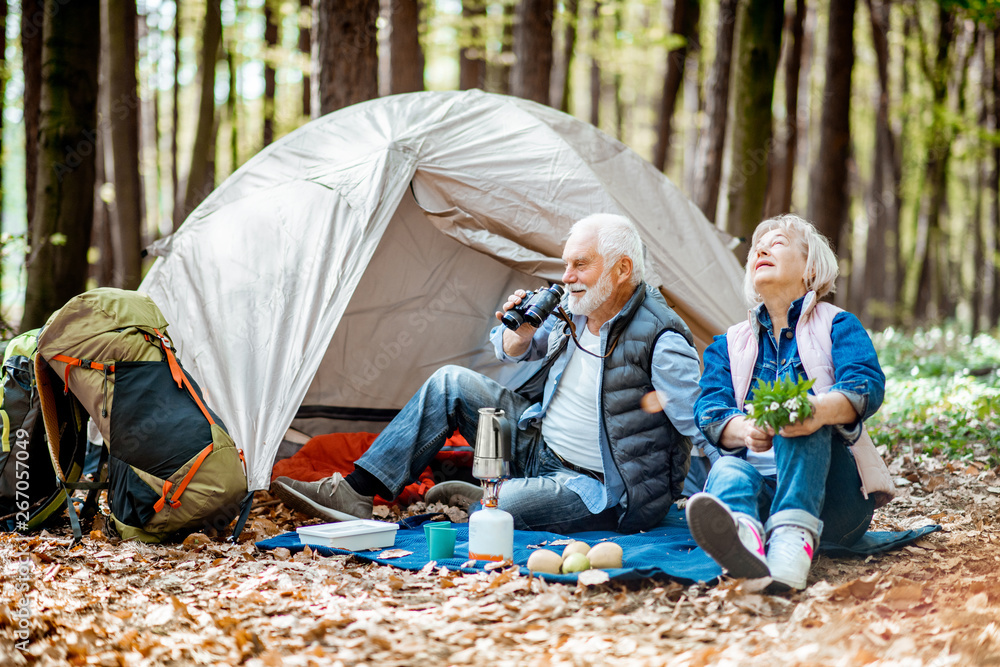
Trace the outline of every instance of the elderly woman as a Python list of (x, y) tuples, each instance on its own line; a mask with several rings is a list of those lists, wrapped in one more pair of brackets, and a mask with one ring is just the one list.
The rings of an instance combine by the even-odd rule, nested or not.
[[(892, 498), (893, 483), (862, 425), (882, 404), (885, 379), (869, 336), (855, 316), (819, 299), (833, 291), (838, 271), (837, 259), (827, 240), (811, 224), (791, 214), (762, 222), (754, 232), (746, 267), (744, 291), (751, 308), (748, 320), (732, 327), (706, 350), (700, 397), (694, 410), (701, 430), (722, 455), (710, 471), (704, 492), (691, 497), (687, 505), (688, 524), (697, 543), (735, 578), (771, 577), (775, 588), (805, 589), (813, 552), (820, 539), (849, 547), (868, 529), (875, 508)], [(809, 394), (813, 415), (776, 431), (761, 429), (744, 414), (743, 404), (753, 398), (756, 382), (789, 377), (816, 380)]]

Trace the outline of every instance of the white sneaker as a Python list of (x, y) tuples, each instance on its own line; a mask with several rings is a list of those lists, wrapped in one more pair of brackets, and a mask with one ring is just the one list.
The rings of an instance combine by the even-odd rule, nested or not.
[(696, 542), (703, 549), (734, 578), (756, 579), (770, 576), (764, 549), (764, 543), (759, 530), (748, 517), (734, 515), (722, 501), (708, 493), (698, 493), (691, 497), (686, 504), (686, 514), (689, 527)]
[(805, 589), (814, 551), (814, 538), (810, 532), (797, 526), (783, 525), (775, 528), (769, 537), (766, 561), (774, 583), (784, 587), (799, 590)]

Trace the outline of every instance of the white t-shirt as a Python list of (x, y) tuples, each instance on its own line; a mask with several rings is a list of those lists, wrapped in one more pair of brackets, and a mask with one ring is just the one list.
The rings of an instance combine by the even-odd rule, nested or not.
[[(542, 420), (542, 436), (544, 441), (553, 452), (570, 463), (603, 473), (603, 465), (599, 437), (599, 409), (598, 394), (602, 360), (579, 350), (574, 350), (559, 380), (559, 384)], [(595, 354), (600, 354), (600, 337), (592, 334), (585, 326), (577, 336), (581, 346)], [(557, 378), (549, 377), (548, 382), (553, 383)]]
[(752, 465), (762, 476), (773, 476), (777, 474), (777, 471), (773, 447), (764, 452), (759, 453), (749, 449), (746, 450), (746, 461)]

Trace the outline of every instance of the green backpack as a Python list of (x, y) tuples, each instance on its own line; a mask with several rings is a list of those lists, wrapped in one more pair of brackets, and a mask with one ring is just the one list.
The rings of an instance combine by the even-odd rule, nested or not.
[[(77, 296), (51, 316), (39, 335), (36, 367), (44, 422), (53, 461), (61, 460), (60, 416), (55, 408), (57, 392), (72, 392), (96, 423), (108, 448), (108, 500), (115, 529), (122, 538), (159, 543), (176, 532), (207, 528), (222, 531), (235, 516), (242, 515), (236, 533), (247, 515), (252, 495), (248, 493), (244, 460), (219, 417), (206, 406), (201, 390), (177, 360), (162, 313), (148, 296), (126, 290), (99, 288)], [(56, 475), (62, 480), (65, 471), (56, 466)], [(54, 370), (59, 385), (50, 382)]]
[[(87, 415), (73, 395), (66, 395), (60, 390), (54, 395), (55, 407), (61, 417), (59, 428), (63, 445), (59, 454), (60, 468), (65, 471), (64, 483), (57, 479), (46, 442), (35, 372), (35, 355), (39, 330), (35, 329), (17, 336), (7, 344), (0, 373), (0, 415), (3, 425), (0, 459), (0, 530), (28, 531), (38, 529), (60, 515), (64, 505), (70, 502), (67, 492), (82, 488), (92, 490), (84, 513), (96, 511), (96, 492), (94, 483), (80, 483), (87, 449)], [(61, 386), (59, 378), (54, 376), (47, 381)]]

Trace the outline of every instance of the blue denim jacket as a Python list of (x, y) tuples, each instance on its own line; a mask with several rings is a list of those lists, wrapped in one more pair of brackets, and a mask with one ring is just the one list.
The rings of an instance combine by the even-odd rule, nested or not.
[[(884, 398), (885, 379), (871, 340), (858, 318), (846, 311), (838, 313), (832, 323), (832, 359), (835, 370), (835, 383), (829, 390), (844, 394), (860, 416), (853, 424), (841, 425), (834, 427), (848, 442), (854, 442), (860, 434), (861, 424), (878, 410)], [(746, 449), (728, 450), (719, 446), (723, 430), (731, 419), (744, 414), (737, 407), (732, 380), (727, 338), (724, 334), (716, 337), (704, 353), (704, 371), (700, 381), (701, 392), (695, 406), (695, 413), (698, 424), (708, 441), (719, 448), (720, 453), (745, 456)], [(756, 317), (760, 324), (758, 352), (751, 385), (746, 400), (752, 400), (758, 378), (770, 382), (778, 378), (806, 376), (798, 351), (794, 333), (805, 297), (793, 302), (788, 311), (788, 328), (782, 330), (776, 342), (773, 334), (771, 318), (764, 305), (757, 306)]]

